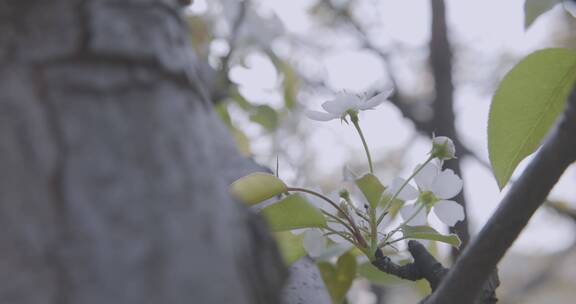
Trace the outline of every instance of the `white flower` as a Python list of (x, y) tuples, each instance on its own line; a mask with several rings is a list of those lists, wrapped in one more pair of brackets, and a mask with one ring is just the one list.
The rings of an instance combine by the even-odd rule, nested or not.
[[(328, 249), (326, 245), (326, 238), (338, 245), (343, 244), (351, 244), (347, 240), (336, 234), (330, 234), (324, 237), (324, 233), (329, 231), (324, 231), (318, 228), (313, 229), (305, 229), (304, 248), (311, 257), (317, 257), (323, 253)], [(327, 203), (327, 202), (316, 197), (309, 197), (309, 201), (312, 205), (321, 210), (336, 217), (339, 217), (338, 211), (331, 205)], [(331, 218), (327, 218), (328, 222), (327, 224), (330, 229), (340, 232), (348, 232), (345, 226), (340, 223), (336, 222)], [(326, 196), (336, 203), (340, 201), (335, 193), (332, 193)], [(357, 222), (361, 219), (353, 212), (349, 212), (349, 215)], [(298, 234), (302, 233), (299, 231), (293, 231), (294, 233)], [(320, 248), (324, 248), (321, 251)], [(310, 232), (315, 231), (317, 232)]]
[[(412, 200), (418, 198), (416, 203), (404, 206), (400, 211), (402, 217), (406, 220), (410, 220), (408, 224), (416, 226), (426, 224), (426, 219), (427, 209), (431, 208), (437, 217), (443, 222), (449, 226), (453, 226), (459, 221), (463, 220), (465, 216), (463, 207), (456, 202), (449, 199), (457, 195), (462, 189), (463, 182), (451, 169), (442, 170), (436, 165), (428, 162), (414, 178), (418, 187), (418, 191), (408, 183), (398, 197), (404, 200)], [(388, 193), (395, 193), (400, 186), (393, 183)]]
[(344, 92), (337, 94), (335, 99), (327, 101), (322, 104), (322, 108), (327, 112), (311, 111), (307, 111), (306, 116), (312, 120), (323, 121), (328, 121), (334, 119), (345, 119), (345, 117), (351, 113), (356, 113), (360, 111), (372, 109), (377, 106), (386, 101), (393, 91), (391, 89), (382, 92), (368, 99), (363, 96), (361, 96)]
[(303, 243), (303, 247), (310, 257), (315, 258), (321, 256), (326, 250), (326, 241), (322, 231), (318, 229), (307, 229), (304, 235)]
[(447, 160), (455, 158), (455, 147), (453, 142), (449, 137), (442, 136), (432, 138), (432, 145), (433, 143), (432, 151), (430, 152), (432, 156), (437, 158), (440, 160)]

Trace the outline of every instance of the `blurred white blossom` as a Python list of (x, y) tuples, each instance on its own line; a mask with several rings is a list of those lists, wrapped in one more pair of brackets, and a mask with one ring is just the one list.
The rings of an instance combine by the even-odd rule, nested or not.
[(324, 102), (321, 107), (325, 110), (325, 112), (315, 111), (307, 111), (306, 116), (312, 120), (323, 121), (328, 121), (334, 119), (345, 119), (346, 116), (352, 113), (356, 114), (360, 111), (372, 109), (386, 101), (393, 91), (391, 89), (382, 92), (370, 98), (366, 98), (366, 96), (357, 95), (349, 93), (343, 92), (337, 94), (335, 99)]

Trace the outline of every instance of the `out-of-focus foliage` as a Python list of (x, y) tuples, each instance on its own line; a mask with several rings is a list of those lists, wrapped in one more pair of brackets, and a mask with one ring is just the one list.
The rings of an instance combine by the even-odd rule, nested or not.
[(494, 173), (501, 189), (505, 186), (520, 161), (536, 150), (564, 108), (566, 100), (576, 81), (576, 51), (564, 49), (547, 49), (531, 54), (515, 66), (506, 76), (501, 83), (492, 101), (488, 125), (488, 138), (490, 157)]
[(328, 262), (322, 262), (318, 264), (322, 277), (330, 294), (334, 303), (342, 303), (348, 290), (349, 290), (356, 275), (357, 264), (356, 259), (350, 252), (339, 257), (335, 265)]
[(292, 264), (302, 257), (306, 255), (306, 253), (302, 244), (303, 242), (304, 234), (294, 234), (289, 231), (275, 233), (275, 237), (281, 254), (287, 266)]
[(326, 227), (326, 220), (320, 211), (309, 203), (305, 198), (297, 194), (292, 194), (273, 204), (262, 209), (261, 212), (266, 219), (270, 227), (274, 231), (284, 231), (304, 228), (317, 227)]

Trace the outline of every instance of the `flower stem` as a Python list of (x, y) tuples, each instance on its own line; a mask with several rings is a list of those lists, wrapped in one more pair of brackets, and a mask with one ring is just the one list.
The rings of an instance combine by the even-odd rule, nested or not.
[[(381, 246), (383, 246), (387, 244), (392, 244), (387, 240), (391, 237), (397, 232), (404, 226), (408, 224), (412, 219), (416, 217), (416, 215), (426, 206), (422, 203), (420, 207), (406, 220), (401, 223), (398, 227), (391, 231), (383, 241), (384, 245)], [(404, 239), (406, 238), (401, 238)]]
[(369, 168), (370, 173), (374, 174), (373, 164), (371, 156), (366, 140), (360, 127), (358, 118), (357, 114), (355, 115), (351, 115), (351, 120), (357, 131), (359, 135), (363, 145), (367, 157)]
[(331, 205), (346, 218), (350, 226), (349, 228), (354, 232), (353, 234), (357, 240), (360, 245), (365, 245), (365, 241), (362, 236), (360, 232), (353, 219), (349, 215), (346, 211), (345, 211), (337, 204), (329, 198), (315, 191), (303, 188), (291, 187), (287, 187), (287, 191), (291, 191), (302, 192), (310, 194), (318, 197), (329, 203)]
[[(391, 204), (397, 197), (399, 194), (405, 187), (409, 182), (411, 180), (423, 169), (425, 165), (429, 163), (434, 157), (430, 156), (427, 160), (416, 169), (403, 183), (399, 188), (393, 195), (386, 203), (383, 210), (387, 211)], [(377, 224), (378, 225), (379, 225), (385, 216), (387, 212), (383, 212), (378, 219)], [(381, 200), (385, 197), (383, 192), (381, 199)]]

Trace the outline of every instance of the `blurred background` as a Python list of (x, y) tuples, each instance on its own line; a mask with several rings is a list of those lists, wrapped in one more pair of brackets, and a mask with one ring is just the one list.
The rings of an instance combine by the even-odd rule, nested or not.
[[(448, 165), (460, 172), (465, 184), (460, 202), (465, 204), (468, 214), (467, 222), (456, 231), (464, 238), (478, 232), (498, 205), (506, 190), (500, 191), (492, 174), (488, 159), (486, 129), (491, 98), (499, 82), (514, 64), (534, 50), (552, 47), (576, 48), (576, 9), (567, 2), (514, 0), (498, 1), (447, 0), (444, 7), (441, 1), (345, 0), (195, 0), (186, 12), (196, 53), (203, 65), (200, 72), (220, 115), (234, 137), (240, 152), (272, 170), (277, 167), (280, 176), (293, 185), (321, 188), (325, 193), (338, 190), (345, 166), (358, 173), (366, 172), (364, 151), (354, 129), (340, 121), (318, 122), (307, 119), (304, 114), (307, 109), (319, 110), (321, 103), (332, 98), (336, 92), (344, 91), (361, 94), (374, 94), (389, 88), (396, 89), (390, 102), (361, 114), (360, 120), (374, 158), (376, 173), (386, 182), (399, 175), (405, 176), (427, 156), (431, 134), (453, 137), (456, 142), (458, 159)], [(502, 303), (571, 303), (576, 295), (576, 170), (570, 167), (553, 191), (546, 206), (539, 210), (501, 263), (500, 274), (502, 284), (497, 293)], [(359, 278), (349, 296), (350, 303), (413, 303), (422, 296), (420, 284), (392, 282), (376, 287)], [(438, 244), (438, 257), (448, 265), (454, 252)], [(432, 222), (440, 230), (446, 230), (438, 221)], [(522, 164), (514, 175), (522, 172)]]

